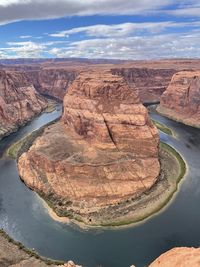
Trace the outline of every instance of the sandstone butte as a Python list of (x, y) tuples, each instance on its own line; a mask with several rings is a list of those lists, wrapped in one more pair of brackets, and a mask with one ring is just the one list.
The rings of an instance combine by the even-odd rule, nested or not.
[(175, 120), (183, 123), (189, 125), (200, 128), (200, 71), (183, 71), (176, 73), (173, 77), (171, 82), (167, 89), (162, 96), (160, 104), (157, 109), (159, 113)]
[(33, 85), (28, 82), (26, 75), (22, 73), (5, 71), (0, 70), (0, 140), (4, 136), (17, 129), (17, 128), (33, 118), (36, 114), (40, 113), (43, 109), (47, 107), (47, 101), (40, 95), (36, 91)]
[(148, 266), (151, 267), (199, 267), (200, 265), (200, 248), (193, 248), (182, 247), (178, 248), (175, 248), (170, 250), (163, 254), (159, 257), (152, 263)]
[(95, 221), (98, 216), (102, 219), (100, 215), (108, 212), (110, 206), (117, 205), (126, 200), (140, 195), (153, 186), (159, 175), (160, 167), (158, 156), (158, 150), (159, 140), (158, 131), (152, 123), (148, 115), (147, 109), (140, 103), (136, 89), (130, 89), (124, 79), (109, 72), (82, 72), (70, 86), (64, 99), (62, 120), (46, 128), (42, 136), (38, 137), (28, 151), (19, 158), (18, 163), (19, 173), (23, 181), (31, 188), (35, 190), (46, 199), (52, 202), (59, 214), (64, 214), (81, 219), (88, 223)]

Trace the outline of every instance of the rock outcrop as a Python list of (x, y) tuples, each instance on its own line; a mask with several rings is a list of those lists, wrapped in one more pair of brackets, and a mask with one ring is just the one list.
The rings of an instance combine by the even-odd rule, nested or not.
[(172, 80), (166, 91), (162, 95), (160, 104), (157, 110), (159, 113), (182, 123), (196, 127), (200, 127), (200, 71), (182, 71), (177, 73), (173, 76)]
[(152, 263), (148, 266), (151, 267), (190, 267), (188, 266), (195, 267), (199, 267), (200, 265), (200, 248), (193, 248), (181, 247), (179, 248), (175, 248), (170, 250), (163, 254), (159, 257)]
[(176, 71), (175, 69), (155, 68), (146, 68), (143, 67), (139, 68), (118, 68), (112, 69), (112, 73), (120, 75), (124, 77), (126, 81), (130, 86), (132, 85), (138, 88), (140, 98), (143, 103), (150, 103), (159, 102), (161, 96), (166, 89), (170, 82), (173, 75)]
[(102, 214), (107, 213), (111, 205), (118, 205), (122, 202), (140, 195), (153, 186), (157, 179), (160, 169), (158, 158), (158, 150), (159, 138), (157, 130), (149, 118), (147, 110), (140, 102), (136, 91), (130, 89), (122, 77), (116, 76), (108, 72), (89, 72), (79, 75), (69, 89), (64, 99), (64, 111), (61, 121), (47, 128), (42, 135), (35, 141), (30, 149), (19, 158), (18, 164), (20, 176), (29, 187), (37, 191), (47, 199), (52, 201), (59, 214), (63, 214), (78, 218), (89, 223), (96, 221), (96, 216), (102, 221)]
[(33, 85), (29, 83), (27, 77), (25, 73), (11, 72), (1, 70), (0, 73), (0, 140), (4, 136), (10, 133), (33, 118), (36, 114), (40, 113), (43, 109), (47, 107), (47, 101), (41, 96), (37, 93)]

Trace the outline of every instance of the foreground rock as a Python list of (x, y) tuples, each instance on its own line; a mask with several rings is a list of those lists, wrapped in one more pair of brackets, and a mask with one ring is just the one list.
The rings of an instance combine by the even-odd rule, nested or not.
[(188, 266), (195, 267), (199, 267), (200, 265), (200, 248), (192, 248), (183, 247), (179, 248), (175, 248), (163, 254), (154, 261), (149, 267), (190, 267)]
[(158, 147), (159, 139), (157, 130), (150, 120), (146, 108), (140, 104), (136, 91), (130, 89), (122, 78), (106, 72), (83, 73), (77, 78), (69, 89), (64, 100), (64, 111), (61, 121), (47, 128), (42, 136), (36, 140), (31, 148), (19, 158), (18, 164), (20, 176), (30, 188), (34, 189), (47, 199), (53, 200), (59, 214), (70, 216), (89, 223), (102, 222), (106, 215), (109, 221), (109, 210), (111, 205), (119, 205), (129, 199), (140, 195), (153, 186), (157, 179), (160, 171), (158, 156)]
[(28, 121), (32, 119), (35, 115), (40, 113), (44, 109), (47, 107), (47, 101), (43, 97), (38, 94), (33, 86), (29, 83), (25, 74), (16, 72), (12, 72), (0, 71), (0, 140), (4, 136), (15, 130), (20, 126), (24, 124)]
[(182, 71), (174, 75), (171, 82), (169, 86), (162, 96), (160, 104), (157, 109), (159, 113), (182, 123), (196, 127), (200, 128), (200, 71)]
[(23, 245), (14, 241), (9, 237), (1, 230), (0, 233), (0, 266), (3, 267), (45, 267), (49, 266), (54, 267), (58, 266), (61, 267), (82, 267), (77, 265), (75, 265), (72, 261), (66, 262), (68, 263), (63, 264), (44, 258), (42, 258), (32, 251), (28, 251)]

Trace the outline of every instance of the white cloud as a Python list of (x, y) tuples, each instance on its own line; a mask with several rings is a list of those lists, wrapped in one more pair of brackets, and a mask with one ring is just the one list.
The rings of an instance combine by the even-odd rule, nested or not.
[(0, 52), (5, 54), (3, 55), (7, 55), (3, 57), (11, 57), (16, 58), (14, 57), (23, 58), (36, 58), (42, 56), (42, 55), (45, 51), (46, 46), (44, 44), (36, 43), (29, 41), (25, 42), (8, 42), (9, 47), (1, 48), (0, 47)]
[(163, 31), (164, 29), (169, 28), (175, 28), (189, 26), (194, 27), (198, 27), (200, 26), (200, 22), (199, 21), (187, 22), (179, 22), (179, 23), (171, 21), (165, 21), (163, 22), (156, 22), (134, 23), (127, 23), (111, 25), (96, 25), (81, 27), (74, 28), (64, 31), (56, 32), (58, 33), (49, 34), (49, 36), (54, 37), (69, 37), (69, 35), (80, 33), (83, 33), (90, 37), (117, 37), (128, 36), (134, 33), (158, 33)]
[(176, 57), (180, 58), (187, 57), (197, 57), (200, 53), (200, 48), (199, 44), (200, 40), (200, 32), (192, 32), (190, 35), (186, 34), (164, 34), (153, 36), (139, 36), (123, 38), (107, 38), (105, 39), (101, 38), (85, 40), (71, 43), (69, 47), (55, 48), (49, 50), (49, 54), (55, 57), (77, 57), (100, 58), (125, 59), (135, 60), (133, 59), (142, 59), (165, 58), (171, 58)]
[(32, 38), (32, 36), (30, 35), (23, 35), (18, 37), (21, 39), (25, 39)]

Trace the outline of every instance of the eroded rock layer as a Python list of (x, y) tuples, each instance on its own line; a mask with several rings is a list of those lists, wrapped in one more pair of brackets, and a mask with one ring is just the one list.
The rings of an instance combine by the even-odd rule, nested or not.
[(129, 85), (136, 86), (136, 88), (138, 88), (140, 98), (143, 103), (150, 103), (159, 102), (162, 94), (166, 89), (169, 84), (171, 79), (173, 75), (176, 71), (175, 69), (150, 68), (149, 68), (116, 68), (111, 70), (113, 74), (117, 74), (123, 76)]
[(95, 216), (100, 210), (107, 208), (111, 205), (117, 205), (121, 202), (141, 194), (153, 186), (159, 174), (160, 168), (158, 157), (158, 147), (159, 139), (157, 130), (149, 119), (147, 110), (140, 102), (136, 90), (130, 89), (122, 77), (116, 76), (108, 72), (87, 72), (78, 76), (69, 89), (64, 99), (64, 111), (61, 121), (47, 128), (42, 135), (35, 141), (30, 149), (19, 158), (18, 165), (20, 175), (27, 185), (40, 193), (46, 198), (55, 200), (58, 209), (73, 215), (85, 216), (90, 221), (89, 217)]
[(163, 254), (159, 257), (152, 263), (151, 263), (149, 267), (190, 267), (188, 266), (195, 267), (199, 267), (200, 265), (200, 248), (193, 248), (181, 247), (179, 248), (175, 248), (170, 250)]
[(56, 67), (58, 68), (44, 68), (40, 70), (32, 72), (27, 72), (28, 76), (30, 80), (41, 94), (46, 94), (46, 95), (54, 97), (62, 101), (70, 84), (71, 84), (78, 74), (78, 70), (74, 70), (70, 68), (62, 68)]
[(14, 72), (7, 72), (2, 70), (0, 73), (0, 138), (8, 134), (16, 129), (28, 121), (43, 110), (47, 105), (47, 101), (37, 93), (33, 85), (28, 82), (26, 74), (22, 73)]
[(183, 71), (177, 73), (174, 75), (170, 84), (167, 89), (162, 96), (160, 104), (157, 110), (162, 114), (166, 116), (189, 125), (193, 126), (200, 127), (200, 71)]

